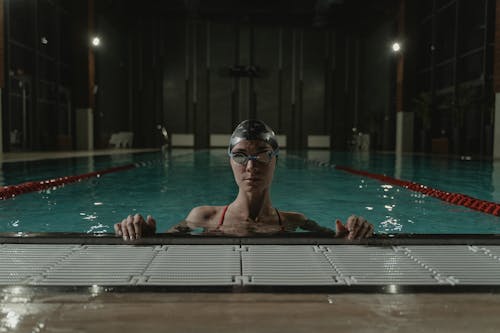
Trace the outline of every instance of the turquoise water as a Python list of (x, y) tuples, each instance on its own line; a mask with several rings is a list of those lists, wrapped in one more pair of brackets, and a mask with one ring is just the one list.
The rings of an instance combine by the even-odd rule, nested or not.
[[(30, 193), (0, 202), (0, 232), (113, 232), (113, 224), (130, 214), (152, 214), (158, 221), (158, 231), (164, 231), (184, 218), (194, 205), (225, 205), (233, 200), (237, 190), (224, 149), (191, 153), (175, 153), (166, 157), (158, 153), (110, 156), (3, 164), (0, 180), (4, 186), (23, 182), (79, 174), (140, 161), (155, 162), (135, 169), (110, 174), (38, 193)], [(338, 153), (323, 151), (310, 151), (295, 154), (283, 153), (279, 158), (272, 190), (273, 204), (281, 210), (300, 211), (324, 226), (333, 227), (335, 219), (345, 220), (351, 214), (362, 215), (374, 224), (377, 233), (471, 233), (500, 234), (500, 218), (450, 204), (422, 194), (306, 161), (313, 159), (417, 182), (445, 191), (457, 192), (485, 200), (498, 202), (500, 197), (500, 165), (493, 162), (467, 161), (406, 155), (399, 158), (392, 154)]]

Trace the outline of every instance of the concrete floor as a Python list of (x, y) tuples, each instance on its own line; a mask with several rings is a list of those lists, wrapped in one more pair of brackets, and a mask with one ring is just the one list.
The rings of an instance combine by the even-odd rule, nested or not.
[(17, 291), (13, 288), (0, 294), (0, 332), (133, 332), (228, 332), (434, 332), (498, 332), (500, 328), (500, 298), (498, 294), (386, 294), (283, 294), (249, 293), (122, 293), (115, 292), (95, 294), (87, 293), (74, 293)]

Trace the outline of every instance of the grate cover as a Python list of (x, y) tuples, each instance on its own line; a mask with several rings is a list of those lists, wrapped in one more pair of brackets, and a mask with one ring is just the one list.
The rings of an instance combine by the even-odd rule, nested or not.
[(500, 286), (500, 246), (436, 245), (390, 246), (358, 245), (330, 245), (326, 246), (298, 245), (165, 245), (161, 246), (101, 245), (4, 244), (0, 244), (0, 286), (91, 286), (95, 285), (112, 286), (345, 286), (384, 286), (388, 285), (407, 286)]
[(165, 247), (159, 251), (144, 273), (144, 279), (139, 283), (146, 285), (232, 285), (239, 284), (238, 276), (240, 276), (240, 261), (239, 246), (207, 245), (178, 245)]

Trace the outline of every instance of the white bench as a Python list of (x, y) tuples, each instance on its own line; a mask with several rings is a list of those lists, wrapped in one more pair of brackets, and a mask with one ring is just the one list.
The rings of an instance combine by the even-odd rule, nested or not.
[(109, 143), (109, 145), (113, 146), (116, 148), (131, 148), (133, 144), (133, 140), (134, 134), (133, 132), (120, 132), (116, 133), (113, 133), (110, 138)]

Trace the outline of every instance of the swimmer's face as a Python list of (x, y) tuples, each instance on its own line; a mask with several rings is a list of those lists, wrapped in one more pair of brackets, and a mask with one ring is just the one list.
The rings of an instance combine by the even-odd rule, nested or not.
[(276, 156), (274, 156), (272, 147), (268, 144), (259, 140), (244, 140), (235, 145), (231, 151), (233, 157), (230, 158), (230, 162), (237, 185), (245, 191), (261, 191), (269, 188), (272, 182), (274, 172), (276, 164)]

